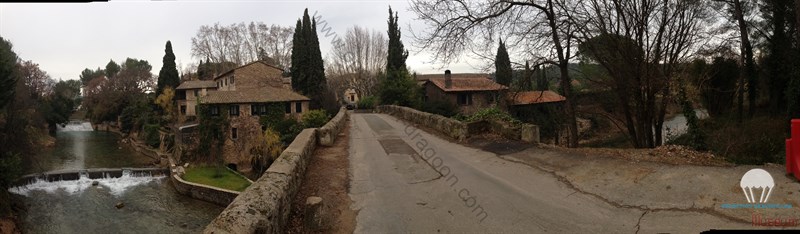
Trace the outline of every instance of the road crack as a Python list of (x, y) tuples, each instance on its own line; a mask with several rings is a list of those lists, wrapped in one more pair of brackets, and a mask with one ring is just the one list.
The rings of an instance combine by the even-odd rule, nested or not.
[(650, 211), (644, 211), (640, 217), (639, 218), (635, 227), (636, 227), (636, 232), (634, 233), (638, 234), (638, 231), (639, 233), (641, 227), (640, 225), (642, 218)]

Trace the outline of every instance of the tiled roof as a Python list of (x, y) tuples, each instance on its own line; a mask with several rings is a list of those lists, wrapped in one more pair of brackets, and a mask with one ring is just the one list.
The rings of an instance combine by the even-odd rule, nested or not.
[(489, 79), (483, 78), (452, 78), (452, 84), (450, 88), (445, 87), (445, 78), (434, 78), (427, 81), (432, 83), (442, 90), (446, 92), (471, 91), (491, 91), (504, 90), (508, 88), (503, 85), (497, 83)]
[(176, 89), (180, 90), (183, 89), (189, 89), (210, 88), (216, 88), (217, 86), (216, 82), (209, 80), (193, 80), (189, 81), (185, 81), (180, 84)]
[(524, 91), (526, 92), (510, 93), (508, 94), (509, 98), (513, 105), (523, 105), (544, 103), (565, 101), (566, 98), (552, 91)]
[(264, 61), (258, 60), (259, 61), (254, 61), (240, 66), (232, 69), (213, 78), (212, 80), (215, 80), (219, 78), (224, 77), (233, 72), (236, 70), (252, 65), (258, 63), (277, 69), (281, 71), (282, 72), (285, 70), (279, 67), (268, 63)]
[(257, 89), (249, 89), (233, 91), (217, 91), (209, 92), (207, 96), (201, 98), (201, 102), (205, 104), (244, 103), (261, 103), (274, 102), (297, 101), (306, 101), (310, 100), (309, 98), (290, 90), (280, 88), (268, 87), (261, 87)]
[[(451, 78), (473, 78), (471, 79), (479, 78), (490, 79), (490, 75), (485, 73), (453, 73), (452, 75), (451, 73)], [(437, 78), (444, 78), (444, 73), (440, 73), (438, 74), (420, 74), (416, 75), (415, 79), (418, 81), (424, 81)]]

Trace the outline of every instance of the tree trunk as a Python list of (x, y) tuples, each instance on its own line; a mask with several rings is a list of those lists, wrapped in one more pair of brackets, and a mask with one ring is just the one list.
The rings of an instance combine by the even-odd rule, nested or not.
[(571, 94), (571, 80), (568, 73), (569, 58), (564, 53), (564, 48), (561, 43), (559, 35), (558, 25), (556, 23), (552, 0), (548, 0), (547, 5), (547, 13), (548, 23), (552, 31), (553, 40), (557, 54), (560, 73), (560, 84), (563, 94), (566, 99), (565, 103), (566, 105), (567, 123), (569, 132), (568, 137), (568, 147), (573, 148), (578, 146), (578, 132), (575, 111), (575, 102)]
[[(749, 40), (748, 30), (745, 19), (744, 20), (742, 5), (740, 0), (734, 0), (734, 15), (737, 21), (740, 32), (741, 45), (742, 53), (741, 58), (744, 65), (743, 76), (747, 78), (748, 101), (749, 106), (748, 109), (748, 117), (752, 117), (756, 106), (757, 86), (755, 70), (755, 66), (753, 56), (752, 46)], [(740, 96), (740, 100), (739, 105), (741, 109), (743, 107), (742, 100), (742, 96)], [(740, 121), (742, 115), (740, 111)], [(741, 95), (743, 95), (743, 89), (742, 91)]]

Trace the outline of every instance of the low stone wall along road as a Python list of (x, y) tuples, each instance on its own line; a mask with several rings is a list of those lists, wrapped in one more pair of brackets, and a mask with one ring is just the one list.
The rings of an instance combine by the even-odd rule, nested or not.
[(358, 210), (355, 233), (605, 233), (667, 232), (672, 233), (694, 233), (715, 228), (751, 228), (750, 224), (697, 210), (649, 210), (638, 207), (623, 206), (608, 201), (599, 196), (577, 190), (572, 185), (561, 180), (552, 173), (518, 162), (508, 161), (492, 153), (461, 145), (411, 126), (389, 114), (353, 113), (351, 117), (350, 143), (351, 179), (350, 194), (354, 210)]

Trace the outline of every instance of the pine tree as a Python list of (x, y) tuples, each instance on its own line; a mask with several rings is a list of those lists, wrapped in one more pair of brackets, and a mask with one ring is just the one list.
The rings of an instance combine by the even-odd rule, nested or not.
[(495, 65), (496, 70), (495, 74), (497, 83), (508, 86), (512, 78), (512, 74), (513, 72), (508, 54), (504, 43), (500, 39), (499, 45), (496, 56)]
[(119, 65), (113, 61), (113, 58), (106, 66), (105, 73), (106, 77), (111, 78), (113, 78), (121, 69), (120, 65)]
[(158, 77), (156, 94), (157, 96), (161, 94), (165, 87), (170, 87), (174, 89), (178, 86), (180, 82), (180, 78), (177, 70), (175, 60), (175, 56), (173, 52), (171, 42), (167, 41), (165, 48), (165, 54), (163, 58), (163, 65), (159, 73), (159, 77)]
[(13, 99), (16, 85), (18, 78), (16, 74), (16, 68), (17, 56), (12, 49), (12, 44), (0, 36), (0, 87), (3, 87), (0, 90), (0, 109), (2, 109)]

